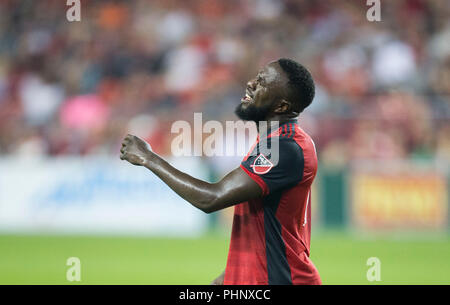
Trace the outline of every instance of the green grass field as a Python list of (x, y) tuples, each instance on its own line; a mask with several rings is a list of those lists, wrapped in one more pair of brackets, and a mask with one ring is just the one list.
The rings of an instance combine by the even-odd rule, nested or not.
[[(81, 284), (207, 284), (225, 268), (229, 239), (221, 235), (209, 235), (196, 239), (156, 238), (100, 237), (50, 236), (20, 236), (0, 235), (0, 284), (73, 284), (66, 280), (66, 259), (75, 256), (81, 259)], [(372, 284), (366, 280), (367, 269), (366, 262), (369, 257), (378, 257), (381, 261), (381, 284), (450, 284), (450, 241), (448, 237), (432, 238), (400, 239), (396, 240), (391, 238), (363, 239), (352, 237), (348, 234), (323, 233), (313, 236), (311, 256), (321, 275), (324, 284)]]

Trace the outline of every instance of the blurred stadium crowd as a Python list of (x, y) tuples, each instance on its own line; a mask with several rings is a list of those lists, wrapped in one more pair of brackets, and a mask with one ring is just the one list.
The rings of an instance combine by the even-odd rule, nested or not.
[(382, 22), (370, 22), (366, 19), (367, 1), (245, 0), (209, 1), (182, 0), (82, 1), (81, 22), (67, 22), (65, 1), (57, 0), (24, 1), (2, 0), (0, 6), (0, 153), (39, 156), (103, 154), (117, 154), (122, 137), (130, 130), (148, 139), (157, 153), (170, 155), (171, 123), (180, 119), (192, 121), (194, 112), (202, 112), (204, 120), (236, 120), (233, 111), (243, 95), (245, 85), (263, 64), (280, 57), (291, 57), (304, 64), (313, 73), (317, 88), (315, 101), (300, 117), (301, 124), (314, 138), (322, 160), (344, 164), (351, 159), (365, 158), (378, 159), (418, 158), (450, 160), (450, 20), (450, 3), (446, 0), (414, 0), (382, 1)]

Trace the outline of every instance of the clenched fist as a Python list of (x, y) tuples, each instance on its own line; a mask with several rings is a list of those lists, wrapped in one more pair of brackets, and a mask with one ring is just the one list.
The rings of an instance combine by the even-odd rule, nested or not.
[(125, 160), (131, 163), (131, 164), (141, 166), (146, 164), (149, 160), (152, 154), (152, 150), (149, 144), (143, 140), (133, 135), (128, 134), (124, 139), (122, 143), (122, 147), (120, 151), (120, 159)]

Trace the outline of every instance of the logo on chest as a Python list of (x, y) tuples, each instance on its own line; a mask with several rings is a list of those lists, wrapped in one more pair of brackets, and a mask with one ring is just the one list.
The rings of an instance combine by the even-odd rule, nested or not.
[(269, 172), (274, 165), (271, 163), (269, 159), (262, 154), (259, 154), (257, 158), (254, 161), (252, 165), (250, 165), (250, 166), (256, 174), (265, 174)]

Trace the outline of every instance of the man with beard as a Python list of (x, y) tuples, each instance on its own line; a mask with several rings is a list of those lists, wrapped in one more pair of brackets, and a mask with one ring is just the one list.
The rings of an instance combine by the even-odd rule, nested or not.
[[(314, 82), (309, 72), (300, 64), (292, 60), (283, 58), (268, 64), (247, 85), (246, 92), (235, 112), (239, 118), (257, 123), (266, 122), (264, 130), (258, 127), (258, 139), (239, 167), (229, 173), (218, 183), (208, 183), (192, 177), (174, 168), (152, 151), (147, 143), (135, 136), (129, 135), (123, 140), (120, 158), (135, 165), (144, 166), (154, 173), (179, 195), (195, 207), (207, 213), (214, 212), (235, 205), (232, 232), (228, 257), (225, 272), (214, 280), (212, 284), (235, 284), (244, 285), (267, 284), (322, 284), (317, 270), (309, 258), (310, 250), (311, 221), (311, 186), (317, 172), (317, 159), (313, 141), (297, 124), (296, 118), (313, 100), (315, 91)], [(276, 139), (278, 145), (272, 145)]]

